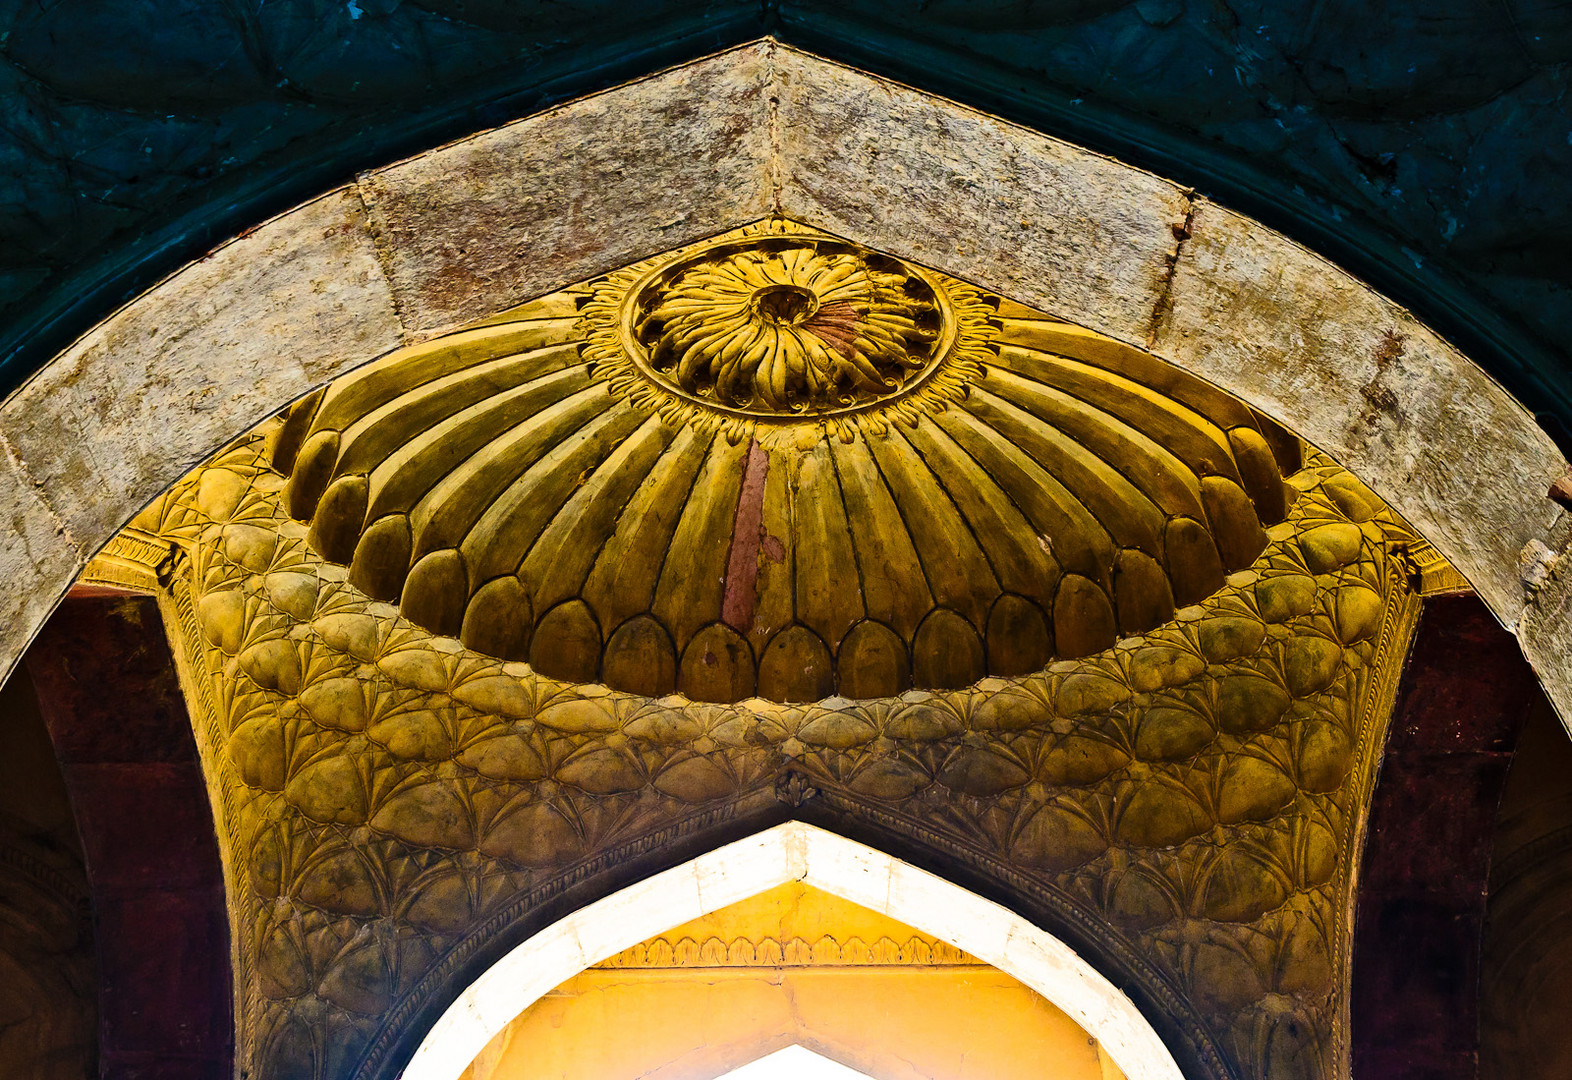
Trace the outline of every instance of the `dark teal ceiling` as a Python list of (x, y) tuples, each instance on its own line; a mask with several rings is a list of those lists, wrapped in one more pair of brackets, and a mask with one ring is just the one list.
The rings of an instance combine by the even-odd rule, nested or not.
[(0, 389), (8, 389), (120, 302), (225, 237), (367, 168), (542, 106), (768, 33), (816, 52), (967, 102), (1157, 171), (1283, 230), (1363, 276), (1454, 339), (1531, 406), (1564, 444), (1572, 427), (1572, 70), (1572, 0), (1230, 0), (786, 0), (770, 3), (580, 0), (0, 0)]

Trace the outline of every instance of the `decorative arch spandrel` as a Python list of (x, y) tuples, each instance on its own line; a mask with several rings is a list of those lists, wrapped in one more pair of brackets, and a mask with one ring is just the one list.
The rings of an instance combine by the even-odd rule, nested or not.
[(372, 1080), (393, 1066), (404, 1028), (448, 995), (465, 964), (552, 898), (629, 858), (751, 815), (821, 815), (904, 842), (936, 863), (990, 877), (1025, 906), (1076, 927), (1077, 944), (1170, 1014), (1201, 1076), (1333, 1077), (1344, 1061), (1348, 910), (1371, 774), (1414, 619), (1417, 538), (1352, 475), (1232, 398), (1152, 357), (924, 269), (779, 219), (649, 261), (368, 365), (231, 445), (138, 519), (135, 528), (178, 551), (164, 581), (228, 848), (242, 997), (240, 1051), (257, 1076)]

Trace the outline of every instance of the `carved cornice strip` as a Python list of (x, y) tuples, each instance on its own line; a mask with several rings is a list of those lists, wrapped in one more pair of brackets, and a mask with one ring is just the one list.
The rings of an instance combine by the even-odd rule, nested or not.
[[(1359, 759), (1350, 781), (1356, 792), (1352, 811), (1344, 819), (1342, 845), (1345, 854), (1338, 872), (1338, 892), (1348, 899), (1335, 925), (1334, 952), (1340, 960), (1340, 986), (1350, 987), (1353, 974), (1354, 912), (1369, 815), (1380, 759), (1379, 748), (1385, 745), (1386, 730), (1394, 710), (1407, 657), (1423, 606), (1425, 574), (1423, 570), (1388, 593), (1374, 656), (1365, 671), (1358, 737)], [(1351, 993), (1345, 992), (1334, 1016), (1331, 1034), (1335, 1060), (1347, 1060), (1351, 1045)], [(1413, 560), (1416, 548), (1423, 548), (1436, 557), (1428, 562), (1432, 585), (1456, 572), (1424, 541), (1416, 541), (1396, 555)]]
[(90, 898), (90, 888), (85, 878), (58, 868), (45, 856), (33, 850), (26, 841), (8, 842), (0, 840), (0, 865), (27, 879), (37, 887), (67, 905), (80, 905)]
[(79, 583), (125, 589), (136, 592), (157, 593), (169, 579), (175, 547), (168, 541), (129, 526), (110, 540), (106, 546), (90, 560), (79, 579)]
[(1489, 878), (1492, 897), (1498, 897), (1517, 885), (1520, 879), (1548, 863), (1559, 863), (1567, 852), (1572, 849), (1572, 825), (1542, 835), (1518, 848), (1491, 866)]
[(613, 969), (830, 967), (977, 966), (982, 962), (945, 942), (915, 935), (899, 943), (886, 935), (870, 944), (859, 937), (849, 937), (843, 942), (826, 934), (813, 942), (797, 936), (782, 939), (769, 936), (755, 938), (739, 937), (729, 940), (714, 935), (698, 941), (692, 937), (651, 939), (613, 956), (595, 967)]
[(167, 584), (157, 595), (165, 627), (179, 631), (170, 633), (171, 652), (182, 691), (192, 714), (194, 739), (209, 793), (214, 802), (217, 841), (229, 910), (229, 935), (231, 946), (232, 981), (240, 1016), (255, 1016), (262, 1002), (255, 973), (255, 945), (240, 913), (254, 908), (255, 899), (243, 855), (237, 860), (234, 831), (224, 825), (237, 820), (245, 805), (245, 788), (235, 780), (233, 761), (224, 751), (224, 729), (211, 719), (222, 715), (212, 680), (205, 677), (200, 647), (201, 638), (189, 576), (189, 551), (176, 543)]
[(1472, 585), (1441, 554), (1429, 541), (1416, 538), (1407, 545), (1404, 553), (1413, 566), (1419, 595), (1426, 597), (1439, 595), (1472, 592)]

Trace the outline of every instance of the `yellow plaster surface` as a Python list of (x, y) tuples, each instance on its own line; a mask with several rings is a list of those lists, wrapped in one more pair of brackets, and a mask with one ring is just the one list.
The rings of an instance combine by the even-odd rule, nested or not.
[[(797, 939), (814, 942), (827, 938), (842, 943), (854, 938), (870, 944), (886, 938), (900, 944), (915, 940), (943, 950), (954, 948), (891, 917), (795, 881), (695, 919), (643, 944), (647, 947), (657, 941), (676, 942), (688, 938), (700, 943), (715, 938), (728, 942), (743, 939), (758, 941), (762, 936), (778, 940)], [(636, 950), (630, 950), (599, 966), (627, 966)], [(954, 951), (955, 960), (975, 965), (981, 962)]]

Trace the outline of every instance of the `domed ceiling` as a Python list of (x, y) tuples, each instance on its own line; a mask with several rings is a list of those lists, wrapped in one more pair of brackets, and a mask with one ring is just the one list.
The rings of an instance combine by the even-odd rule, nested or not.
[(658, 697), (676, 691), (695, 701), (863, 699), (1023, 674), (1152, 629), (1222, 588), (1226, 575), (1249, 567), (1288, 508), (1283, 476), (1300, 468), (1298, 440), (1231, 397), (1143, 353), (986, 294), (955, 279), (777, 219), (647, 261), (384, 358), (339, 380), (292, 410), (272, 452), (290, 515), (310, 525), (309, 544), (369, 597), (397, 603), (411, 623), (556, 678)]

